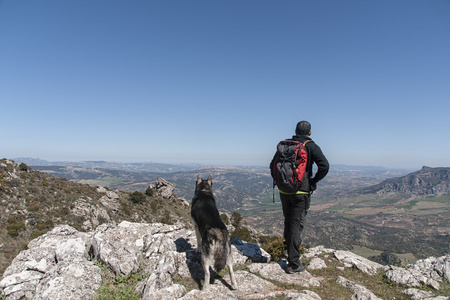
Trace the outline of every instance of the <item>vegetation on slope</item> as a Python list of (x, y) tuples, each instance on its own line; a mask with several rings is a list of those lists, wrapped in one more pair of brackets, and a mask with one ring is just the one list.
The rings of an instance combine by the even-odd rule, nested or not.
[[(113, 209), (104, 205), (100, 200), (106, 194), (87, 184), (81, 184), (41, 172), (33, 170), (24, 164), (19, 165), (3, 158), (0, 162), (0, 276), (12, 260), (21, 250), (25, 249), (29, 241), (43, 234), (58, 224), (67, 224), (81, 231), (92, 229), (93, 225), (98, 225), (109, 222), (119, 222), (125, 220), (136, 222), (160, 222), (168, 224), (179, 222), (189, 224), (189, 209), (183, 201), (175, 196), (167, 199), (150, 192), (146, 193), (138, 192), (132, 193), (120, 191), (114, 193), (119, 197), (114, 200), (118, 203), (119, 209)], [(80, 212), (80, 206), (86, 209)]]

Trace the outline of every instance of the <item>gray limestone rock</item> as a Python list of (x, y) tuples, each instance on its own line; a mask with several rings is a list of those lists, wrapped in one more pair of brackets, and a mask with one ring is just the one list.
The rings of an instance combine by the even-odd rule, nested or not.
[(321, 300), (322, 298), (316, 293), (312, 291), (308, 290), (304, 290), (299, 293), (288, 293), (286, 296), (284, 300)]
[[(240, 270), (234, 272), (240, 288), (231, 291), (229, 275), (218, 276), (214, 272), (213, 283), (205, 290), (194, 289), (188, 292), (184, 286), (174, 282), (174, 278), (192, 279), (198, 282), (204, 279), (204, 273), (201, 263), (201, 254), (194, 250), (197, 244), (194, 231), (178, 225), (132, 223), (125, 221), (119, 224), (104, 224), (97, 227), (95, 231), (82, 233), (67, 225), (62, 225), (31, 241), (27, 250), (21, 251), (6, 270), (0, 283), (1, 294), (6, 300), (17, 299), (92, 299), (101, 284), (102, 270), (93, 262), (100, 261), (119, 276), (129, 275), (135, 270), (149, 275), (136, 285), (136, 290), (144, 300), (163, 299), (265, 299), (284, 298), (288, 300), (320, 300), (320, 295), (308, 290), (298, 291), (303, 287), (318, 287), (327, 279), (314, 276), (307, 271), (291, 274), (285, 273), (286, 261), (262, 263), (270, 260), (270, 256), (255, 244), (238, 241), (231, 247), (235, 267), (246, 263), (248, 271)], [(390, 267), (385, 275), (389, 280), (414, 287), (426, 284), (438, 289), (440, 281), (448, 280), (450, 255), (420, 260), (406, 268)], [(319, 256), (328, 253), (334, 253), (334, 257), (348, 267), (355, 267), (368, 274), (375, 275), (382, 266), (347, 251), (337, 251), (320, 246), (312, 248), (303, 256), (309, 260), (308, 270), (327, 268), (326, 264)], [(355, 292), (351, 299), (370, 299), (375, 300), (380, 299), (366, 288), (339, 276), (337, 282)], [(428, 299), (441, 300), (449, 298), (414, 289), (407, 289), (406, 293), (414, 299)], [(296, 286), (296, 290), (286, 290), (276, 283)]]
[(341, 276), (338, 276), (337, 282), (338, 284), (351, 290), (354, 292), (351, 299), (354, 300), (382, 300), (382, 299), (378, 297), (373, 293), (365, 287), (356, 283), (352, 281), (348, 280)]
[(344, 263), (344, 265), (347, 264), (360, 270), (367, 274), (372, 275), (373, 275), (377, 274), (378, 270), (383, 268), (383, 266), (382, 265), (357, 255), (351, 252), (347, 251), (344, 251), (338, 250), (334, 252), (334, 256), (340, 261)]
[(313, 276), (307, 271), (291, 274), (287, 274), (284, 270), (286, 267), (286, 263), (281, 261), (279, 263), (263, 264), (254, 263), (248, 266), (250, 272), (260, 274), (264, 278), (280, 282), (287, 284), (293, 284), (298, 285), (303, 287), (316, 286), (320, 286), (321, 282), (323, 278)]

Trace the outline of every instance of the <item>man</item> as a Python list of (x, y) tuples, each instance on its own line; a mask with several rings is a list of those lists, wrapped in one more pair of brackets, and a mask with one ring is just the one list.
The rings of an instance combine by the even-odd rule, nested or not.
[[(301, 272), (305, 270), (304, 265), (300, 263), (300, 253), (299, 248), (302, 241), (301, 236), (304, 226), (304, 221), (310, 206), (310, 198), (311, 194), (316, 188), (316, 184), (327, 175), (329, 168), (329, 164), (320, 147), (310, 138), (311, 132), (311, 124), (306, 121), (300, 121), (296, 127), (295, 134), (291, 139), (304, 144), (306, 149), (307, 157), (306, 173), (304, 182), (297, 192), (293, 193), (288, 193), (279, 189), (284, 218), (284, 233), (285, 245), (287, 252), (287, 257), (288, 265), (285, 271), (290, 274), (297, 272)], [(313, 164), (317, 164), (318, 170), (313, 177)], [(270, 164), (271, 170), (274, 163), (274, 158)]]

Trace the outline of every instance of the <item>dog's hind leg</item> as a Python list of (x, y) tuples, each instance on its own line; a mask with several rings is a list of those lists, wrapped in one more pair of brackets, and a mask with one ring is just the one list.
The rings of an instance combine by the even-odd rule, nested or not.
[(202, 263), (204, 271), (205, 276), (204, 277), (204, 283), (202, 289), (203, 290), (207, 289), (210, 283), (210, 273), (209, 268), (210, 270), (211, 262), (210, 260), (203, 252), (202, 257)]
[(233, 269), (233, 261), (231, 251), (230, 251), (229, 255), (228, 253), (226, 264), (228, 268), (231, 281), (231, 288), (234, 290), (238, 288), (235, 276)]
[(196, 223), (194, 219), (193, 222), (194, 226), (197, 242), (197, 247), (196, 251), (197, 253), (201, 253), (201, 244), (202, 240), (197, 223)]

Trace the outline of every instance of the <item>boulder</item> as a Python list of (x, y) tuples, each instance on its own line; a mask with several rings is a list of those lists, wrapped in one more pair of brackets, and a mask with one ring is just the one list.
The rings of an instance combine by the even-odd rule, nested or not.
[(338, 250), (334, 252), (334, 256), (340, 261), (344, 263), (345, 266), (351, 266), (356, 268), (362, 271), (367, 274), (372, 275), (373, 275), (377, 274), (378, 270), (383, 268), (383, 266), (382, 265), (357, 255), (351, 252), (347, 251)]
[(28, 245), (28, 250), (21, 251), (5, 271), (0, 286), (3, 295), (8, 299), (21, 299), (25, 298), (40, 299), (90, 299), (101, 284), (101, 269), (88, 260), (88, 251), (90, 244), (89, 234), (79, 232), (66, 224), (55, 228), (46, 234), (31, 241)]
[(365, 287), (347, 279), (341, 276), (338, 276), (338, 278), (336, 282), (340, 285), (349, 289), (353, 291), (354, 293), (351, 299), (366, 300), (383, 300), (377, 296)]
[(440, 286), (439, 282), (425, 275), (419, 271), (414, 269), (406, 269), (394, 266), (390, 266), (390, 270), (386, 272), (385, 276), (388, 280), (411, 287), (419, 287), (422, 285), (427, 285), (432, 287), (437, 290), (439, 290)]

